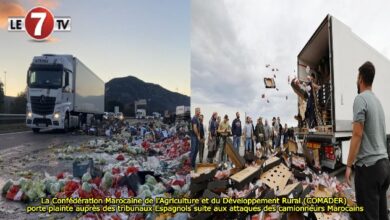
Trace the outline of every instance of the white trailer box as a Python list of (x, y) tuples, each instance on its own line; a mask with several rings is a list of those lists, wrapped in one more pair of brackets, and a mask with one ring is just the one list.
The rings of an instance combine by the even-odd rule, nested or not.
[(75, 65), (76, 74), (75, 81), (75, 92), (74, 107), (74, 111), (78, 112), (103, 114), (104, 110), (104, 101), (105, 83), (87, 67), (79, 60), (76, 58), (74, 59)]
[[(353, 101), (357, 94), (357, 85), (358, 69), (365, 61), (370, 61), (374, 64), (376, 72), (373, 87), (373, 91), (377, 96), (381, 102), (385, 112), (387, 128), (386, 133), (390, 135), (390, 104), (389, 100), (386, 96), (390, 93), (390, 86), (387, 85), (390, 80), (390, 61), (385, 57), (361, 39), (347, 26), (329, 14), (324, 20), (298, 55), (298, 79), (301, 81), (307, 81), (307, 75), (314, 74), (322, 87), (318, 92), (318, 102), (321, 107), (319, 111), (323, 120), (325, 129), (319, 129), (315, 132), (309, 132), (303, 128), (306, 126), (301, 123), (298, 137), (302, 138), (305, 137), (308, 142), (315, 142), (320, 143), (322, 147), (326, 147), (326, 152), (322, 152), (322, 165), (327, 167), (334, 168), (337, 160), (345, 162), (349, 151), (349, 141), (351, 137), (353, 113)], [(335, 147), (333, 153), (329, 151), (329, 146)], [(301, 116), (303, 112), (298, 110)], [(377, 30), (379, 34), (381, 30)], [(348, 149), (341, 149), (347, 147)]]

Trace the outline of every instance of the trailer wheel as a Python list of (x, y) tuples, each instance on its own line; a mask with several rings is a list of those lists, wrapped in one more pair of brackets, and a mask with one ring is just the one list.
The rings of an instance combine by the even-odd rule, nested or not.
[(35, 133), (39, 133), (40, 129), (41, 128), (32, 128), (32, 131)]

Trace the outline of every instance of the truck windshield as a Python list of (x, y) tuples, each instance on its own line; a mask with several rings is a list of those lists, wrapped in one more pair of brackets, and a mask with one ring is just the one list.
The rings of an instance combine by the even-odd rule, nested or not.
[(30, 70), (28, 76), (28, 86), (31, 88), (61, 88), (62, 84), (63, 72), (58, 70)]

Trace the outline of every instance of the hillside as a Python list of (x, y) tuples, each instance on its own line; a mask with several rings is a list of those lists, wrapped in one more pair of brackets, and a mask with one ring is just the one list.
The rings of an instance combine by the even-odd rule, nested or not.
[(116, 105), (120, 106), (120, 110), (124, 112), (127, 115), (134, 116), (134, 101), (141, 99), (147, 99), (147, 114), (151, 114), (153, 112), (158, 112), (162, 113), (166, 110), (175, 111), (176, 106), (183, 105), (190, 106), (190, 97), (182, 94), (170, 91), (156, 84), (150, 83), (145, 82), (135, 77), (131, 76), (126, 76), (128, 77), (115, 78), (106, 83), (105, 87), (106, 91), (105, 95), (106, 111), (113, 111), (114, 106)]

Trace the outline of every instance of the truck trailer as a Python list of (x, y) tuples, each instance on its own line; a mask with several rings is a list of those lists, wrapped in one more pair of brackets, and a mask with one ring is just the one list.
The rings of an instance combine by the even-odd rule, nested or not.
[(90, 123), (92, 119), (101, 120), (104, 112), (104, 101), (105, 85), (103, 81), (93, 72), (78, 59), (72, 55), (43, 54), (42, 56), (35, 56), (28, 70), (27, 77), (27, 96), (26, 125), (31, 128), (34, 132), (38, 132), (42, 129), (46, 128), (53, 129), (62, 129), (66, 131), (70, 128), (80, 127), (81, 125)]
[(304, 84), (308, 82), (308, 75), (312, 78), (319, 87), (319, 90), (314, 92), (314, 112), (317, 123), (314, 129), (308, 126), (308, 120), (305, 115), (306, 107), (308, 103), (304, 93), (298, 97), (298, 113), (297, 118), (300, 122), (298, 124), (298, 139), (304, 146), (314, 149), (318, 149), (320, 166), (334, 169), (340, 165), (348, 163), (347, 161), (352, 133), (353, 103), (357, 93), (357, 86), (358, 68), (367, 61), (371, 61), (374, 65), (376, 71), (373, 86), (373, 91), (377, 96), (381, 102), (386, 116), (386, 125), (387, 143), (389, 146), (390, 122), (390, 103), (387, 95), (390, 94), (390, 86), (387, 85), (390, 80), (390, 61), (385, 57), (361, 39), (347, 26), (331, 15), (327, 15), (323, 21), (297, 56), (298, 74), (297, 80)]

